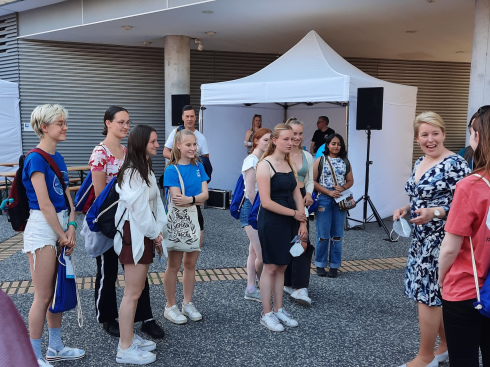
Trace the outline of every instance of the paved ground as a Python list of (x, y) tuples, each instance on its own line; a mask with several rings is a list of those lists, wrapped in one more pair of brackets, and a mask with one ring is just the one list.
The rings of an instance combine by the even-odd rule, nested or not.
[[(366, 230), (345, 232), (342, 272), (337, 279), (321, 278), (312, 273), (309, 291), (314, 303), (311, 308), (302, 307), (286, 299), (284, 306), (300, 323), (298, 328), (288, 329), (283, 333), (272, 333), (259, 324), (261, 308), (259, 303), (244, 300), (247, 242), (245, 233), (227, 211), (206, 208), (203, 212), (205, 219), (205, 236), (204, 247), (197, 266), (194, 302), (204, 316), (203, 321), (177, 326), (163, 319), (164, 293), (160, 278), (165, 269), (165, 262), (153, 264), (150, 269), (152, 306), (156, 318), (166, 331), (166, 337), (157, 343), (157, 361), (154, 366), (330, 366), (337, 367), (368, 366), (397, 366), (413, 358), (418, 349), (418, 330), (416, 304), (403, 295), (403, 269), (409, 241), (403, 239), (396, 243), (385, 242), (385, 232), (375, 224), (367, 225)], [(85, 254), (82, 236), (78, 238), (75, 260), (84, 315), (84, 328), (78, 328), (75, 311), (67, 312), (64, 317), (63, 335), (66, 344), (87, 349), (87, 358), (72, 362), (58, 362), (57, 366), (116, 366), (115, 359), (117, 340), (104, 333), (96, 322), (93, 310), (93, 277), (95, 273), (95, 261)], [(0, 287), (8, 292), (25, 320), (33, 298), (27, 259), (21, 251), (21, 235), (0, 244)], [(0, 215), (1, 240), (8, 239), (6, 217)], [(119, 302), (122, 296), (123, 277), (121, 272), (118, 291)], [(182, 300), (182, 286), (179, 282), (177, 299)], [(392, 222), (386, 219), (387, 226), (391, 228)], [(314, 221), (311, 232), (314, 237)]]

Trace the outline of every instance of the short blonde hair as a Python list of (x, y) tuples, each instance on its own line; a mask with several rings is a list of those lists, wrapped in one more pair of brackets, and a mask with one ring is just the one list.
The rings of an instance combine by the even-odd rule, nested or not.
[(419, 128), (422, 123), (426, 123), (438, 128), (440, 128), (443, 133), (445, 133), (445, 126), (444, 122), (442, 118), (439, 114), (436, 113), (431, 111), (426, 111), (428, 112), (423, 112), (416, 117), (414, 121), (414, 137), (417, 138), (419, 130)]
[(43, 133), (41, 129), (41, 124), (49, 125), (56, 121), (60, 116), (66, 121), (68, 117), (68, 111), (62, 106), (58, 104), (45, 104), (36, 107), (31, 114), (31, 119), (30, 124), (32, 128), (38, 137), (42, 139), (43, 137)]

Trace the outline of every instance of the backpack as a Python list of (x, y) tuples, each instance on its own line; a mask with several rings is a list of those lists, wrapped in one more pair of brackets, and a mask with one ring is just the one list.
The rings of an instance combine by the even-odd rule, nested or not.
[(245, 199), (244, 190), (245, 189), (243, 176), (241, 173), (238, 179), (234, 190), (233, 193), (230, 205), (230, 213), (233, 218), (238, 219), (240, 218), (240, 213)]
[(6, 205), (8, 219), (14, 231), (24, 231), (28, 219), (30, 214), (29, 201), (26, 193), (26, 189), (22, 181), (22, 177), (25, 158), (30, 154), (34, 152), (40, 154), (48, 164), (51, 170), (55, 173), (63, 188), (63, 193), (69, 214), (71, 210), (68, 199), (65, 192), (66, 188), (63, 175), (53, 159), (49, 154), (38, 148), (34, 148), (25, 155), (21, 155), (19, 159), (19, 166), (10, 190), (8, 201)]
[[(83, 182), (76, 194), (74, 202), (75, 211), (81, 212), (86, 214), (90, 207), (93, 203), (95, 199), (95, 193), (93, 185), (92, 176), (92, 172), (90, 171)], [(106, 157), (108, 156), (107, 151), (102, 144), (99, 144), (104, 150)]]
[(115, 223), (115, 217), (119, 201), (119, 193), (116, 191), (117, 177), (114, 177), (105, 187), (97, 198), (87, 212), (85, 219), (89, 228), (93, 232), (100, 232), (112, 240), (117, 232), (117, 227), (124, 216), (125, 210), (117, 226)]
[(256, 231), (257, 229), (257, 222), (258, 216), (260, 209), (261, 203), (259, 193), (257, 192), (256, 196), (253, 203), (248, 219), (248, 224), (252, 226)]
[(93, 203), (95, 199), (95, 193), (92, 180), (92, 172), (90, 171), (83, 182), (76, 194), (74, 202), (75, 211), (80, 212), (86, 214), (88, 210)]

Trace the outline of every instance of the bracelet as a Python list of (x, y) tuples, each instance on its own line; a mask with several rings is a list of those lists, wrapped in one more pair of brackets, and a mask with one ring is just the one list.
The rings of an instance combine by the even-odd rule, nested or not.
[(78, 227), (76, 222), (73, 221), (68, 223), (68, 228), (70, 225), (73, 226), (76, 230), (77, 228)]
[(192, 204), (195, 204), (196, 201), (195, 196), (192, 196)]
[(294, 211), (293, 217), (295, 217), (296, 213), (296, 210), (292, 210)]
[(340, 186), (344, 189), (344, 191), (347, 189), (343, 186), (345, 185)]

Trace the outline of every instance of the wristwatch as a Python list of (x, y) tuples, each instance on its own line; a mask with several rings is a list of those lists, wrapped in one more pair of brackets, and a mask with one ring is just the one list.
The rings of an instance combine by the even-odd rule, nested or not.
[(434, 212), (434, 216), (438, 218), (441, 216), (441, 212), (437, 209), (435, 209)]

